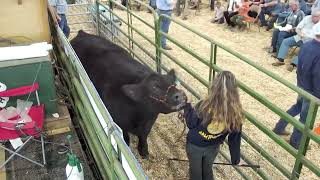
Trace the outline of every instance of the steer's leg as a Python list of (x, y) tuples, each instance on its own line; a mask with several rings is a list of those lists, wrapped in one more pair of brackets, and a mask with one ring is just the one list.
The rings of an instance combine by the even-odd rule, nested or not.
[(144, 136), (138, 136), (139, 140), (138, 145), (138, 149), (139, 153), (143, 159), (147, 159), (149, 154), (148, 149), (147, 139), (147, 135), (142, 135)]
[(123, 136), (125, 141), (128, 146), (130, 146), (130, 137), (128, 133), (129, 132), (123, 131)]

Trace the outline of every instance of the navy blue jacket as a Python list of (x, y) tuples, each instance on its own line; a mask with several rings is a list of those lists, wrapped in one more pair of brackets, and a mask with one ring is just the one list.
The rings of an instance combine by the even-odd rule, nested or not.
[(231, 162), (234, 164), (238, 164), (240, 161), (240, 151), (241, 135), (241, 131), (239, 132), (232, 132), (230, 133), (224, 129), (220, 133), (214, 134), (209, 133), (208, 131), (208, 127), (204, 127), (201, 123), (201, 119), (197, 114), (195, 110), (191, 105), (192, 104), (188, 103), (187, 104), (184, 108), (184, 115), (189, 131), (187, 135), (187, 143), (189, 143), (202, 147), (210, 146), (219, 145), (223, 143), (227, 135), (229, 135), (228, 137), (228, 141), (229, 149), (231, 157)]
[(320, 98), (320, 42), (315, 40), (312, 40), (305, 43), (304, 44), (301, 48), (298, 57), (299, 61), (297, 69), (297, 82), (298, 86), (302, 88), (317, 97)]

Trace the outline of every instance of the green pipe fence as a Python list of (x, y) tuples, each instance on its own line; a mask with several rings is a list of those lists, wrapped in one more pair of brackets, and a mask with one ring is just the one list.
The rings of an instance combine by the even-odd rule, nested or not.
[[(90, 148), (102, 177), (105, 179), (128, 179), (128, 173), (133, 177), (140, 180), (147, 178), (131, 151), (122, 138), (122, 134), (113, 121), (99, 96), (76, 55), (68, 41), (59, 27), (52, 24), (52, 18), (50, 15), (51, 25), (51, 29), (56, 47), (55, 51), (58, 55), (58, 62), (63, 65), (64, 71), (64, 79), (70, 91), (71, 102), (75, 111), (78, 116), (80, 126), (83, 131)], [(122, 163), (125, 161), (129, 164), (130, 170), (123, 168)], [(112, 144), (112, 138), (116, 143), (116, 149)]]
[[(182, 22), (166, 15), (158, 16), (152, 8), (138, 0), (134, 0), (151, 11), (153, 18), (153, 25), (148, 22), (131, 10), (130, 5), (127, 9), (127, 22), (112, 10), (109, 12), (118, 18), (128, 26), (128, 35), (118, 27), (114, 27), (118, 30), (133, 44), (139, 48), (143, 52), (156, 62), (156, 69), (160, 74), (162, 70), (168, 71), (168, 68), (162, 64), (163, 56), (165, 56), (199, 82), (207, 88), (214, 77), (215, 73), (222, 70), (217, 64), (217, 51), (223, 51), (228, 53), (276, 81), (282, 84), (295, 92), (304, 98), (310, 101), (310, 106), (309, 111), (305, 125), (298, 121), (266, 98), (240, 81), (238, 81), (239, 87), (247, 94), (252, 97), (264, 106), (285, 120), (296, 128), (301, 131), (303, 135), (298, 151), (292, 147), (285, 141), (273, 132), (256, 118), (248, 112), (244, 110), (244, 114), (250, 123), (251, 123), (296, 159), (294, 167), (290, 170), (274, 158), (270, 152), (267, 152), (244, 133), (243, 138), (253, 149), (260, 153), (262, 157), (273, 165), (281, 174), (290, 179), (298, 179), (302, 168), (304, 166), (311, 170), (315, 175), (320, 176), (320, 170), (319, 165), (316, 165), (305, 157), (307, 149), (310, 139), (317, 143), (320, 143), (320, 137), (312, 131), (314, 125), (317, 109), (320, 104), (320, 100), (307, 92), (255, 63), (248, 58), (218, 42), (196, 30), (186, 25)], [(176, 25), (180, 26), (192, 33), (205, 40), (210, 44), (210, 58), (205, 57), (183, 44), (173, 37), (160, 31), (160, 23), (163, 18), (169, 19)], [(183, 51), (193, 57), (208, 68), (208, 78), (207, 80), (200, 76), (194, 71), (168, 52), (161, 48), (160, 44), (160, 40), (162, 36), (166, 37), (169, 41), (178, 47)], [(148, 37), (137, 27), (133, 25), (133, 18), (143, 24), (154, 30), (155, 37), (154, 41)], [(156, 50), (154, 55), (134, 38), (132, 32), (136, 33), (149, 42)], [(200, 99), (200, 94), (189, 85), (180, 79), (181, 84), (196, 97)], [(135, 50), (132, 46), (125, 46), (139, 61), (144, 62), (143, 57), (134, 54)], [(267, 173), (262, 170), (256, 170), (262, 179), (269, 179)], [(113, 0), (108, 1), (123, 9), (125, 7)], [(251, 160), (243, 155), (242, 157), (248, 164)], [(243, 173), (240, 173), (245, 179), (249, 177)], [(97, 3), (102, 6), (106, 6), (103, 3)], [(109, 28), (107, 31), (112, 32)]]

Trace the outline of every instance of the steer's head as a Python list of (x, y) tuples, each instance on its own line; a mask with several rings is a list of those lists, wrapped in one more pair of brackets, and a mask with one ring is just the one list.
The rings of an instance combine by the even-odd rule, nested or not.
[(186, 103), (187, 98), (183, 91), (176, 88), (176, 78), (174, 70), (170, 70), (167, 75), (161, 75), (154, 73), (149, 75), (139, 83), (135, 84), (123, 85), (122, 89), (127, 96), (136, 102), (145, 105), (146, 108), (155, 112), (164, 113), (168, 113), (180, 110)]

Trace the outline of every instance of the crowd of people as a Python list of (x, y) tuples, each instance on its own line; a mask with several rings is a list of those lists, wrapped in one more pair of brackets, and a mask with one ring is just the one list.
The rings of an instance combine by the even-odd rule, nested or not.
[[(273, 30), (272, 35), (272, 39), (270, 45), (265, 48), (264, 49), (274, 57), (276, 61), (271, 65), (276, 66), (280, 66), (285, 65), (285, 60), (287, 57), (290, 50), (295, 50), (295, 47), (301, 47), (306, 42), (314, 39), (315, 35), (312, 29), (320, 21), (320, 0), (313, 1), (295, 0), (289, 0), (285, 1), (281, 0), (263, 0), (259, 1), (251, 0), (229, 0), (228, 2), (227, 11), (218, 0), (216, 3), (215, 12), (215, 16), (211, 22), (222, 24), (225, 20), (230, 30), (234, 31), (234, 27), (238, 27), (241, 31), (246, 28), (246, 22), (252, 22), (252, 20), (258, 21), (260, 27), (265, 27), (266, 32), (267, 31)], [(298, 56), (294, 56), (286, 66), (287, 71), (292, 71), (297, 65), (299, 61)]]

